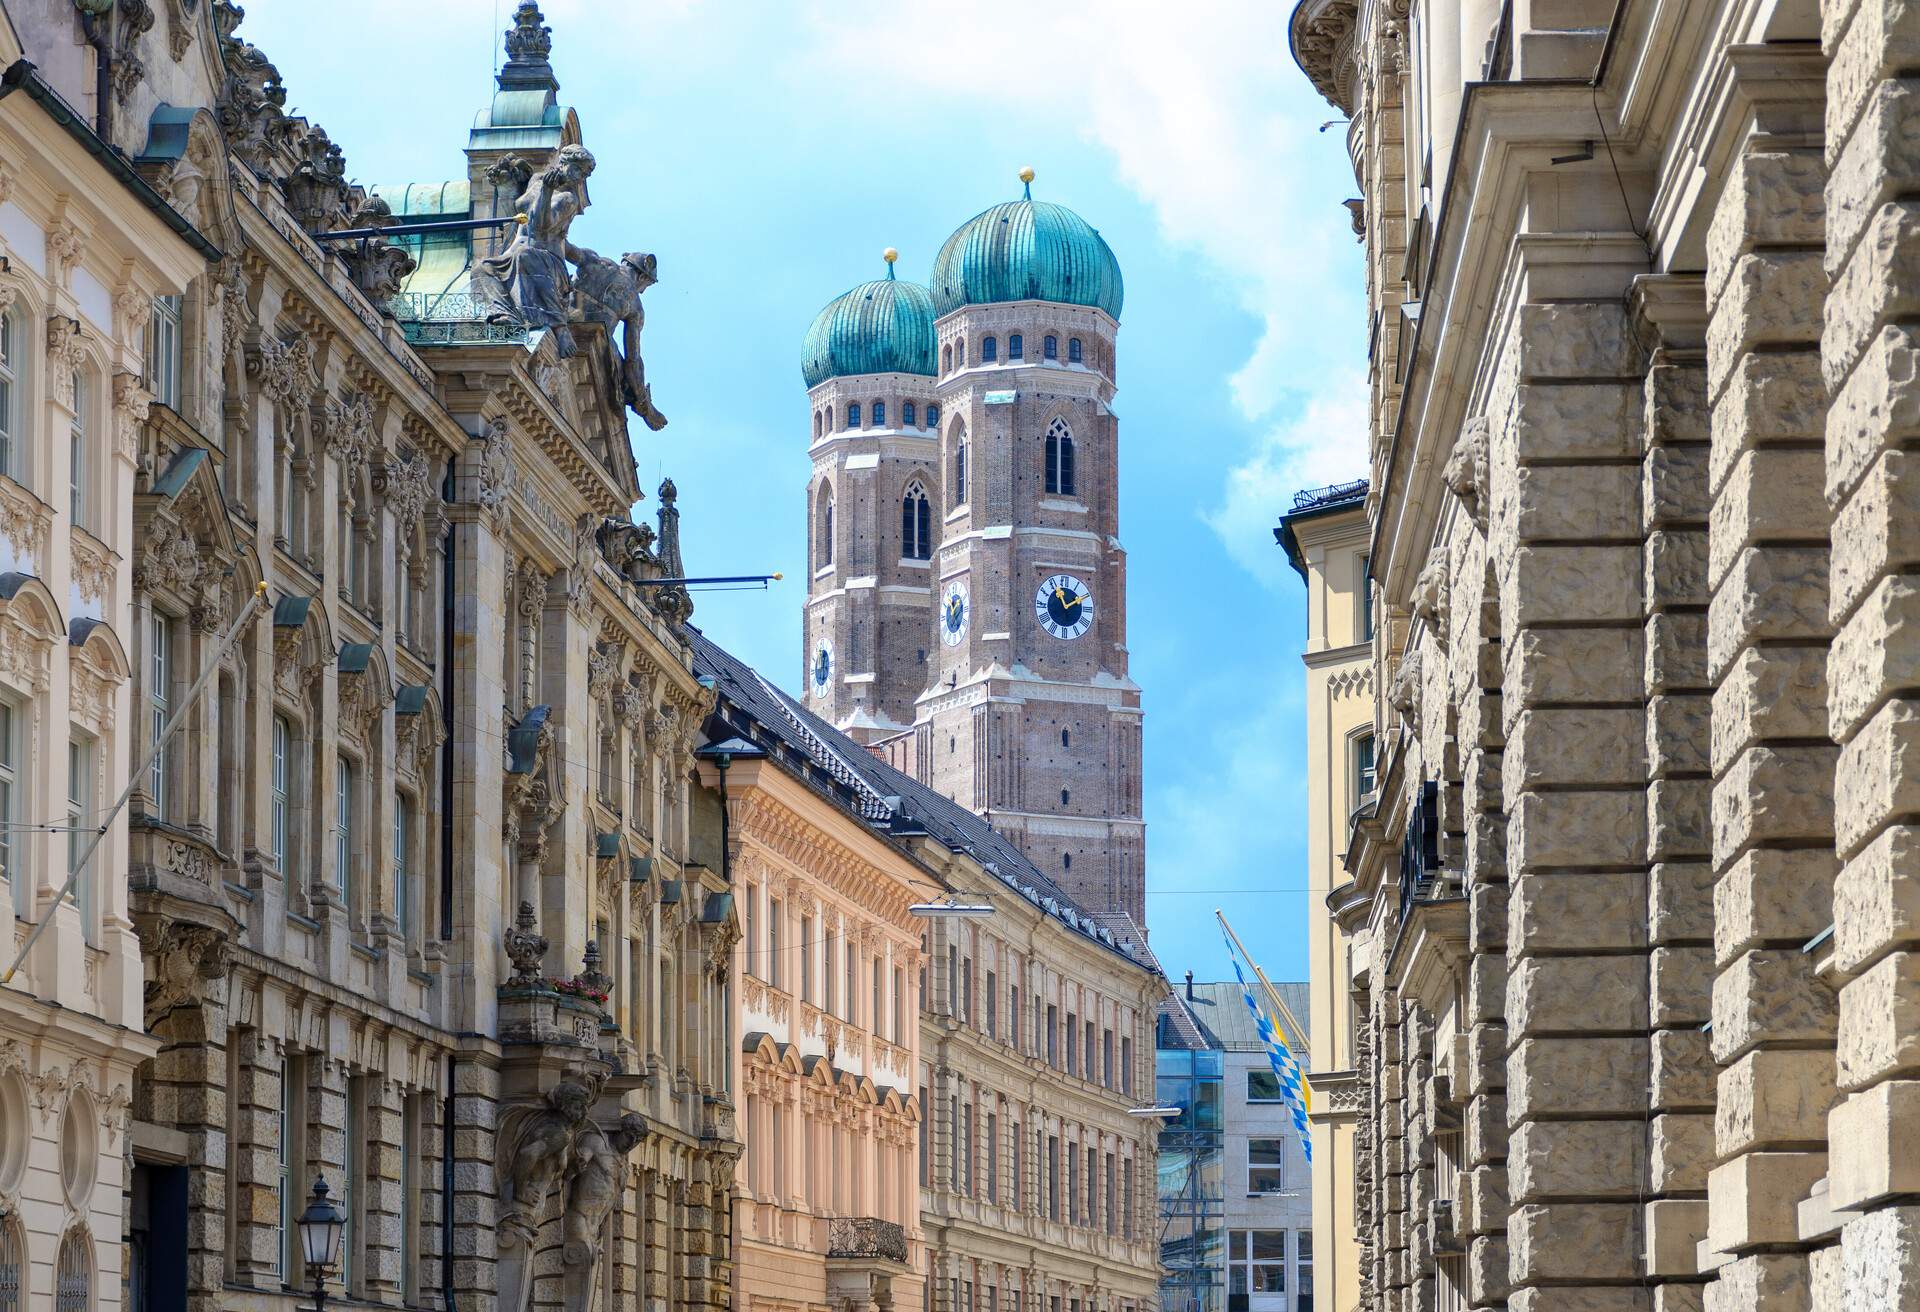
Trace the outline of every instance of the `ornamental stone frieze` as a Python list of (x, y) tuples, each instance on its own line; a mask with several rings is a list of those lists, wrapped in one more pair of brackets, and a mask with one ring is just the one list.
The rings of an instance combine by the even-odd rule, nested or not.
[(76, 372), (85, 358), (86, 353), (79, 321), (65, 316), (55, 315), (48, 318), (46, 327), (47, 375), (50, 393), (62, 408), (72, 412), (75, 403)]

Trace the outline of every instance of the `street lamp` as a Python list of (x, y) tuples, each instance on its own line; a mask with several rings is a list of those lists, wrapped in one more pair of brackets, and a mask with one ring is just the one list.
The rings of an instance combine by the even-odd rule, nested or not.
[(323, 1177), (317, 1177), (312, 1190), (311, 1200), (297, 1221), (306, 1266), (313, 1279), (316, 1312), (324, 1312), (326, 1297), (326, 1281), (337, 1264), (346, 1218), (328, 1198), (329, 1191)]
[(950, 896), (946, 901), (914, 904), (908, 908), (910, 914), (919, 918), (938, 918), (983, 916), (995, 914), (991, 905), (975, 904), (961, 904)]

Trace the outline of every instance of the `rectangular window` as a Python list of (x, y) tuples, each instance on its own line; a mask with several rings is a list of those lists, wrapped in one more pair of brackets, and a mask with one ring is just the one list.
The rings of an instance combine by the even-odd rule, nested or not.
[(1357, 588), (1359, 595), (1360, 629), (1358, 641), (1371, 641), (1374, 635), (1374, 604), (1370, 578), (1370, 557), (1364, 555), (1359, 558)]
[(337, 759), (336, 778), (335, 881), (346, 904), (350, 918), (356, 910), (355, 890), (350, 875), (354, 813), (355, 772), (351, 763), (343, 757)]
[(15, 475), (14, 452), (16, 440), (20, 436), (19, 393), (18, 380), (21, 362), (15, 315), (0, 312), (0, 474)]
[(1017, 1122), (1011, 1126), (1010, 1138), (1012, 1155), (1010, 1180), (1011, 1186), (1011, 1195), (1010, 1204), (1016, 1211), (1024, 1210), (1024, 1161), (1025, 1157), (1023, 1131)]
[(1057, 1222), (1061, 1219), (1060, 1202), (1060, 1170), (1061, 1166), (1059, 1141), (1057, 1136), (1049, 1135), (1047, 1139), (1047, 1188), (1048, 1192), (1047, 1211), (1048, 1218)]
[(1076, 1015), (1069, 1011), (1066, 1018), (1066, 1069), (1069, 1074), (1079, 1075), (1079, 1038), (1080, 1026)]
[(988, 970), (985, 977), (986, 997), (985, 1029), (988, 1037), (998, 1037), (998, 995), (997, 976), (994, 971)]
[(1091, 1082), (1096, 1079), (1096, 1049), (1095, 1045), (1096, 1025), (1091, 1019), (1085, 1022), (1083, 1049), (1084, 1078)]
[(1285, 1140), (1278, 1138), (1251, 1138), (1248, 1142), (1249, 1163), (1247, 1192), (1251, 1194), (1275, 1193), (1280, 1191), (1283, 1183)]
[(1016, 1050), (1024, 1052), (1025, 1050), (1022, 1040), (1022, 1019), (1020, 1001), (1020, 990), (1017, 985), (1010, 985), (1008, 990), (1009, 1004), (1010, 1041)]
[(1131, 1158), (1122, 1162), (1122, 1185), (1121, 1192), (1123, 1200), (1121, 1225), (1123, 1237), (1130, 1240), (1134, 1237), (1134, 1164)]
[(857, 1010), (858, 948), (850, 939), (843, 948), (843, 961), (845, 980), (843, 995), (844, 1018), (851, 1022), (857, 1023)]
[(1089, 1146), (1086, 1150), (1086, 1192), (1084, 1222), (1091, 1227), (1098, 1225), (1099, 1175), (1099, 1155), (1096, 1148)]
[(1250, 1103), (1276, 1103), (1282, 1101), (1282, 1093), (1278, 1077), (1272, 1070), (1249, 1070), (1247, 1074), (1246, 1089), (1246, 1101)]
[(1364, 733), (1353, 739), (1352, 804), (1357, 807), (1361, 799), (1377, 790), (1377, 769), (1375, 755), (1375, 736), (1371, 733)]
[(1122, 1091), (1131, 1094), (1133, 1087), (1133, 1065), (1132, 1038), (1124, 1035), (1121, 1040), (1121, 1083)]
[(896, 1043), (906, 1043), (904, 972), (897, 966), (893, 971), (892, 1013), (892, 1041)]
[(13, 826), (20, 822), (22, 789), (19, 780), (20, 751), (15, 709), (11, 703), (0, 702), (0, 876), (9, 880), (15, 916), (25, 918), (31, 915), (31, 889), (20, 857), (26, 850), (25, 844), (18, 847), (12, 842)]
[(272, 737), (271, 783), (272, 801), (271, 830), (272, 851), (277, 869), (287, 874), (289, 815), (289, 764), (292, 735), (290, 725), (284, 717), (277, 715), (273, 718)]
[(967, 958), (963, 963), (962, 972), (962, 1018), (965, 1023), (971, 1024), (975, 1021), (973, 959)]
[(1080, 1158), (1078, 1150), (1070, 1146), (1067, 1150), (1067, 1201), (1068, 1219), (1070, 1224), (1079, 1224), (1082, 1219), (1081, 1213), (1082, 1203)]
[(973, 1132), (973, 1104), (969, 1101), (961, 1107), (960, 1126), (956, 1149), (959, 1165), (959, 1190), (963, 1195), (973, 1196), (973, 1162), (975, 1151)]
[(178, 412), (181, 377), (182, 298), (178, 296), (158, 296), (153, 302), (147, 342), (147, 387), (156, 401)]
[(813, 998), (813, 981), (812, 958), (815, 946), (814, 919), (810, 916), (803, 916), (801, 920), (799, 949), (800, 971), (801, 976), (800, 985), (801, 1001), (810, 1003)]
[(1009, 334), (1008, 343), (1008, 360), (1024, 360), (1024, 342), (1023, 335), (1018, 333)]
[(1229, 1233), (1229, 1297), (1244, 1298), (1249, 1295), (1285, 1296), (1285, 1274), (1286, 1232), (1282, 1230), (1234, 1230)]
[(1104, 1187), (1105, 1195), (1105, 1228), (1108, 1235), (1116, 1234), (1118, 1221), (1116, 1201), (1117, 1186), (1116, 1159), (1114, 1153), (1107, 1153), (1105, 1157)]
[[(92, 835), (90, 827), (94, 820), (93, 779), (93, 752), (91, 740), (74, 735), (69, 742), (68, 765), (68, 874), (79, 869), (81, 858)], [(72, 894), (81, 922), (84, 940), (91, 946), (97, 937), (93, 926), (93, 874), (84, 874), (74, 880)]]
[(1313, 1265), (1312, 1232), (1308, 1230), (1294, 1231), (1296, 1246), (1295, 1277), (1298, 1292), (1295, 1312), (1313, 1312)]
[[(919, 1184), (924, 1187), (930, 1185), (930, 1170), (931, 1124), (924, 1122), (919, 1126)], [(927, 1086), (920, 1086), (919, 1093), (920, 1104), (924, 1109), (929, 1107)]]
[(73, 412), (70, 429), (69, 514), (73, 526), (85, 529), (90, 527), (87, 511), (88, 468), (87, 459), (87, 431), (91, 398), (88, 378), (82, 376), (75, 379)]
[[(156, 609), (150, 612), (149, 643), (149, 702), (150, 748), (160, 742), (169, 718), (172, 669), (172, 626), (167, 616)], [(150, 767), (149, 786), (155, 818), (168, 820), (171, 796), (168, 752), (162, 751), (154, 757)]]
[[(877, 1034), (887, 1014), (884, 1005), (884, 967), (882, 959), (877, 954), (870, 962), (871, 980), (871, 1014), (869, 1022), (872, 1031)], [(889, 1033), (886, 1037), (897, 1042), (897, 1033)]]
[(999, 1192), (998, 1162), (1000, 1145), (998, 1115), (990, 1111), (986, 1118), (987, 1160), (986, 1179), (986, 1200), (996, 1204), (1001, 1201)]
[(824, 1010), (830, 1014), (837, 1014), (836, 999), (835, 949), (836, 941), (832, 931), (828, 929), (823, 946), (824, 965), (823, 976), (824, 1000)]
[(782, 928), (783, 906), (780, 899), (770, 898), (768, 903), (766, 967), (763, 973), (769, 984), (776, 988), (782, 987), (781, 959), (782, 955)]
[(1111, 1028), (1102, 1030), (1102, 1084), (1109, 1089), (1114, 1088), (1114, 1036)]
[(1057, 1007), (1053, 1004), (1048, 1004), (1046, 1008), (1046, 1058), (1050, 1066), (1059, 1068), (1058, 1029), (1058, 1018)]
[(411, 876), (409, 853), (411, 844), (413, 807), (410, 799), (404, 795), (396, 795), (394, 811), (394, 849), (393, 853), (394, 875), (394, 915), (398, 931), (404, 940), (408, 932), (412, 899)]

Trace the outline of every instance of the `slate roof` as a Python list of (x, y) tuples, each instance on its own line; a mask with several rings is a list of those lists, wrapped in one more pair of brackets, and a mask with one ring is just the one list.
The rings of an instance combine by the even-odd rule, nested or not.
[(1061, 924), (1158, 975), (1160, 966), (1137, 933), (1115, 932), (1111, 917), (1096, 917), (1084, 910), (984, 819), (889, 766), (815, 715), (689, 624), (696, 676), (713, 679), (721, 700), (707, 729), (710, 742), (737, 735), (750, 739), (890, 839), (924, 831), (951, 851), (968, 853), (991, 874)]
[[(1191, 986), (1193, 997), (1187, 998), (1185, 986), (1175, 983), (1174, 988), (1187, 1013), (1208, 1037), (1210, 1045), (1228, 1051), (1261, 1051), (1263, 1046), (1238, 982), (1196, 983)], [(1275, 990), (1303, 1027), (1309, 1010), (1309, 984), (1302, 982), (1275, 982)], [(1304, 1062), (1308, 1036), (1305, 1032), (1295, 1033), (1292, 1022), (1281, 1016), (1290, 1047), (1298, 1045), (1295, 1056)]]

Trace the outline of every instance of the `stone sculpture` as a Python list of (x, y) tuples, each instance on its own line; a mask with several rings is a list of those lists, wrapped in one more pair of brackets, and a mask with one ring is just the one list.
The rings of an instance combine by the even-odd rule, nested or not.
[[(656, 256), (630, 252), (615, 261), (583, 248), (579, 253), (577, 292), (579, 318), (600, 324), (607, 329), (609, 357), (619, 401), (632, 408), (653, 431), (666, 427), (666, 417), (653, 405), (641, 355), (641, 336), (645, 321), (640, 296), (658, 281)], [(620, 346), (614, 346), (614, 328), (621, 328)]]
[(571, 222), (590, 204), (585, 182), (595, 166), (592, 154), (577, 144), (562, 147), (547, 167), (534, 173), (515, 204), (527, 219), (503, 253), (477, 262), (472, 277), (473, 292), (486, 305), (489, 322), (520, 322), (531, 329), (553, 331), (559, 356), (569, 358), (578, 351), (570, 329), (572, 316), (569, 262), (578, 263), (583, 254), (568, 241)]

